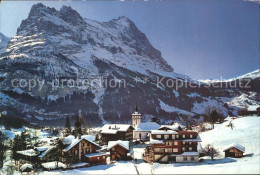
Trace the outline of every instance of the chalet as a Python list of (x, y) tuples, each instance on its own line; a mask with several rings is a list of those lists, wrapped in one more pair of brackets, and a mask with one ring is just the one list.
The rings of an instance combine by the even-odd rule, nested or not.
[(53, 160), (53, 157), (51, 153), (55, 150), (55, 146), (43, 146), (41, 147), (35, 147), (34, 149), (30, 149), (19, 151), (17, 151), (18, 155), (18, 158), (22, 164), (24, 162), (32, 163), (37, 161), (41, 162), (45, 162), (51, 160)]
[(223, 153), (224, 151), (225, 153), (225, 157), (230, 157), (239, 158), (243, 157), (243, 153), (245, 152), (245, 147), (242, 146), (238, 144), (232, 144), (228, 146), (224, 149)]
[(160, 125), (154, 122), (144, 122), (146, 123), (141, 123), (137, 124), (134, 131), (133, 132), (133, 140), (140, 140), (145, 141), (149, 140), (150, 136), (151, 130), (155, 130), (160, 128)]
[(108, 148), (107, 148), (110, 152), (110, 160), (128, 160), (129, 146), (129, 141), (123, 141), (119, 140), (117, 141), (109, 141), (108, 144)]
[(130, 125), (126, 124), (107, 124), (103, 126), (100, 132), (101, 134), (100, 144), (103, 145), (107, 145), (109, 141), (124, 140), (126, 140), (131, 141), (133, 138), (133, 132), (134, 128)]
[(249, 107), (248, 105), (247, 111), (248, 115), (260, 115), (260, 105), (250, 105)]
[[(99, 145), (93, 142), (94, 141), (94, 137), (90, 135), (84, 135), (76, 138), (73, 136), (63, 137), (65, 138), (61, 139), (62, 155), (62, 162), (67, 163), (72, 163), (85, 162), (92, 163), (96, 164), (98, 162), (102, 163), (104, 158), (104, 154), (96, 154), (98, 149), (100, 148)], [(92, 153), (92, 156), (88, 156), (91, 155)]]
[(143, 156), (144, 161), (149, 162), (159, 162), (163, 163), (172, 162), (198, 162), (199, 160), (199, 154), (197, 150), (197, 148), (198, 142), (202, 142), (197, 132), (193, 131), (186, 131), (170, 130), (166, 129), (168, 130), (155, 130), (151, 131), (150, 141), (150, 145), (149, 146), (145, 148), (145, 152)]

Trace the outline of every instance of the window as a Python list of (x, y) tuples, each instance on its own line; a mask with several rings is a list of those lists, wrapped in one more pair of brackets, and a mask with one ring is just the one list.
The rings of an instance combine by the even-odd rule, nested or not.
[(178, 148), (173, 148), (173, 152), (178, 152)]
[(187, 156), (184, 156), (183, 159), (185, 161), (187, 161)]
[(176, 138), (179, 138), (179, 135), (176, 135)]
[(167, 146), (172, 146), (172, 142), (166, 142)]
[(82, 143), (82, 147), (84, 147), (84, 143)]
[(193, 138), (193, 135), (190, 135), (190, 138)]
[(177, 141), (174, 141), (174, 144), (175, 146), (179, 144), (178, 143)]
[(85, 153), (88, 153), (89, 151), (88, 147), (86, 150), (85, 148)]
[(99, 158), (101, 157), (97, 157), (97, 160), (101, 159)]
[(183, 138), (185, 138), (185, 135), (183, 135)]
[(192, 151), (192, 147), (189, 147), (189, 151)]
[(161, 138), (161, 135), (156, 135), (156, 138)]
[(75, 150), (74, 153), (74, 155), (77, 155), (77, 150)]
[(115, 148), (112, 148), (112, 151), (115, 151)]
[(168, 148), (168, 152), (170, 152), (171, 154), (172, 150), (171, 148), (170, 148)]
[(172, 135), (172, 139), (175, 139), (175, 135)]
[(191, 160), (194, 161), (194, 156), (191, 156)]
[(103, 156), (103, 159), (105, 159), (105, 156)]
[(189, 142), (189, 145), (193, 144), (191, 143), (193, 142)]
[(183, 143), (184, 146), (185, 144), (185, 142), (181, 142)]
[(168, 152), (168, 149), (164, 149), (165, 152)]
[(164, 139), (168, 139), (169, 137), (169, 135), (164, 135)]
[(185, 151), (187, 149), (184, 147), (182, 147), (182, 151)]

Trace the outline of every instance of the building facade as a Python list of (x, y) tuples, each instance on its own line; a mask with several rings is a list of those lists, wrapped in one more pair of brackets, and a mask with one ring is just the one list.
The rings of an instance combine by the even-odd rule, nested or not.
[(151, 133), (150, 144), (149, 146), (145, 148), (145, 152), (143, 156), (144, 161), (149, 162), (159, 162), (163, 163), (174, 162), (198, 162), (199, 160), (199, 154), (197, 150), (197, 148), (198, 142), (202, 142), (197, 132), (193, 131), (184, 131), (162, 130), (153, 130)]
[(109, 141), (124, 140), (126, 140), (131, 141), (133, 138), (133, 132), (134, 128), (130, 125), (126, 124), (107, 124), (103, 126), (100, 132), (101, 136), (100, 143), (102, 145), (107, 145)]

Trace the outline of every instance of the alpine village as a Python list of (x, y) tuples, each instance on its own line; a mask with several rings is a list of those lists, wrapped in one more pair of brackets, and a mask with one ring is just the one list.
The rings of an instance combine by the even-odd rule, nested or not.
[[(44, 171), (61, 170), (67, 170), (93, 166), (111, 164), (117, 161), (131, 161), (134, 163), (140, 161), (152, 164), (155, 163), (167, 164), (182, 163), (198, 163), (203, 160), (203, 156), (209, 156), (212, 160), (219, 155), (219, 151), (209, 144), (202, 149), (201, 143), (202, 141), (198, 133), (210, 129), (204, 126), (199, 126), (193, 125), (186, 120), (186, 126), (173, 121), (171, 125), (160, 125), (159, 119), (155, 117), (148, 122), (144, 122), (136, 104), (132, 117), (132, 125), (128, 124), (106, 124), (102, 127), (97, 129), (93, 128), (88, 130), (83, 127), (84, 119), (79, 115), (76, 119), (74, 127), (71, 126), (69, 117), (66, 118), (65, 127), (61, 129), (46, 127), (40, 129), (40, 132), (47, 136), (45, 140), (37, 140), (37, 134), (33, 132), (31, 134), (23, 130), (20, 135), (16, 135), (13, 141), (12, 146), (13, 157), (16, 166), (21, 173), (39, 171), (40, 168)], [(241, 158), (246, 148), (239, 144), (234, 143), (222, 150), (226, 157)], [(140, 160), (135, 159), (133, 148), (140, 147), (144, 148)], [(221, 123), (229, 120), (229, 124), (227, 127), (233, 128), (232, 122), (237, 117), (228, 117), (214, 124)], [(247, 115), (259, 115), (259, 105), (255, 110), (247, 111)], [(210, 115), (214, 117), (214, 111)]]

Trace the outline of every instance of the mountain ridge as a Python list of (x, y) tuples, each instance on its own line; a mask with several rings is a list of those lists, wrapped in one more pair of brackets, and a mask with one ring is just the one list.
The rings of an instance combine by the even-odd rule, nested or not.
[[(0, 56), (0, 67), (1, 101), (0, 111), (7, 111), (8, 115), (20, 116), (31, 122), (43, 125), (64, 125), (60, 123), (67, 115), (74, 120), (76, 115), (82, 114), (86, 121), (96, 125), (108, 122), (113, 123), (131, 123), (131, 114), (137, 101), (141, 113), (144, 115), (144, 120), (148, 120), (152, 117), (160, 117), (162, 122), (168, 123), (175, 119), (183, 123), (183, 116), (188, 114), (198, 121), (202, 119), (205, 108), (210, 105), (216, 106), (224, 115), (236, 115), (240, 108), (260, 101), (257, 92), (259, 85), (259, 79), (254, 79), (251, 83), (252, 89), (226, 87), (222, 88), (208, 87), (204, 85), (200, 87), (177, 87), (178, 81), (183, 80), (195, 85), (199, 83), (184, 75), (175, 73), (172, 68), (161, 56), (161, 52), (153, 47), (146, 36), (135, 25), (128, 17), (121, 17), (105, 22), (100, 22), (83, 18), (72, 7), (63, 6), (59, 11), (53, 8), (47, 7), (39, 3), (33, 6), (28, 16), (17, 29), (17, 34), (11, 38), (6, 49)], [(84, 78), (91, 83), (85, 88), (69, 87), (69, 86), (53, 88), (53, 80)], [(18, 87), (13, 87), (10, 80), (15, 79), (35, 79), (46, 82), (39, 91), (40, 83), (31, 89)], [(114, 88), (103, 85), (111, 80), (118, 82), (125, 80), (126, 87), (117, 86)], [(172, 87), (158, 85), (159, 78), (162, 84), (173, 83)], [(93, 77), (96, 82), (92, 82)]]

